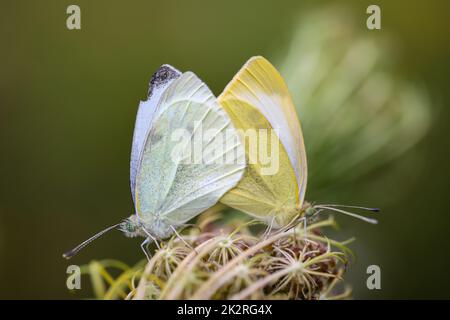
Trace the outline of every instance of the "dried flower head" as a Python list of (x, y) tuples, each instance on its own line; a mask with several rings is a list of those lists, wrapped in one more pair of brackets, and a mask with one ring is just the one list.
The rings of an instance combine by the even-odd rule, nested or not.
[[(174, 236), (162, 244), (145, 266), (141, 263), (132, 268), (118, 263), (112, 264), (108, 261), (92, 262), (86, 270), (91, 276), (97, 298), (120, 299), (248, 299), (323, 299), (346, 298), (351, 294), (348, 290), (335, 294), (336, 285), (342, 278), (350, 253), (342, 243), (325, 238), (321, 232), (321, 228), (336, 225), (332, 218), (309, 225), (307, 228), (301, 224), (269, 233), (249, 227), (255, 222), (248, 221), (237, 226), (235, 220), (226, 219), (215, 213), (202, 215), (195, 226), (184, 230), (180, 237)], [(115, 280), (105, 269), (114, 267), (123, 271)]]

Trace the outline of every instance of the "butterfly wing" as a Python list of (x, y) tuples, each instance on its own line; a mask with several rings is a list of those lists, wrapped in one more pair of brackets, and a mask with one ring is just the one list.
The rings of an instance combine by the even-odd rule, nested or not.
[[(215, 204), (223, 194), (236, 185), (241, 178), (245, 167), (245, 156), (243, 147), (229, 118), (217, 103), (216, 99), (206, 85), (190, 71), (172, 82), (162, 96), (150, 131), (144, 146), (142, 160), (138, 169), (136, 184), (136, 212), (145, 225), (158, 237), (165, 237), (168, 226), (178, 226)], [(205, 133), (202, 146), (198, 147), (199, 138)], [(178, 140), (173, 137), (181, 132), (184, 139)], [(226, 156), (227, 161), (212, 161)], [(199, 159), (195, 159), (200, 151), (203, 156)], [(214, 139), (219, 136), (224, 139)]]
[[(236, 128), (240, 130), (244, 135), (243, 139), (247, 157), (247, 166), (243, 177), (236, 187), (226, 193), (220, 202), (271, 224), (276, 227), (286, 225), (293, 217), (294, 211), (289, 212), (281, 208), (295, 208), (298, 192), (298, 188), (294, 171), (287, 154), (271, 125), (261, 112), (251, 105), (243, 101), (231, 98), (226, 100), (222, 98), (219, 102), (227, 112)], [(267, 149), (263, 153), (275, 155), (278, 162), (278, 168), (269, 174), (264, 171), (265, 165), (260, 161), (258, 155), (262, 154), (260, 144), (263, 140), (267, 132)], [(258, 139), (252, 141), (245, 136), (250, 136), (254, 131)], [(251, 158), (259, 160), (252, 162)], [(257, 147), (252, 149), (251, 144)]]
[(305, 148), (300, 124), (289, 91), (285, 82), (282, 77), (272, 64), (261, 56), (250, 58), (227, 86), (219, 98), (219, 101), (230, 99), (236, 99), (245, 102), (259, 110), (269, 122), (273, 128), (277, 130), (280, 139), (288, 155), (296, 174), (299, 192), (298, 197), (298, 203), (302, 206), (304, 199), (306, 190), (307, 178), (307, 165)]
[(181, 72), (169, 65), (162, 65), (153, 75), (150, 81), (148, 96), (147, 101), (141, 101), (137, 113), (133, 136), (130, 165), (130, 182), (133, 201), (135, 202), (135, 196), (136, 174), (140, 161), (145, 140), (149, 132), (152, 120), (156, 113), (158, 103), (161, 97), (164, 92), (174, 80), (181, 76)]

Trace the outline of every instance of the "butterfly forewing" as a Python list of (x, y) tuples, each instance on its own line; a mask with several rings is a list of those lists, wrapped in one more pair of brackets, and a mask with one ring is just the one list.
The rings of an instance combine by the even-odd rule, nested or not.
[[(171, 84), (164, 93), (159, 103), (158, 110), (145, 144), (142, 159), (138, 171), (136, 187), (136, 211), (141, 219), (157, 236), (164, 237), (168, 226), (176, 227), (215, 204), (223, 194), (236, 185), (242, 176), (245, 166), (245, 157), (243, 147), (230, 120), (217, 103), (209, 88), (192, 73), (187, 72)], [(223, 133), (225, 139), (213, 139)], [(223, 155), (229, 155), (228, 159), (223, 159)], [(217, 161), (205, 161), (205, 160), (222, 159)]]
[(227, 86), (218, 100), (235, 99), (246, 102), (254, 107), (264, 115), (278, 134), (281, 142), (285, 148), (295, 172), (299, 189), (298, 201), (301, 206), (303, 202), (306, 190), (307, 176), (307, 168), (306, 155), (301, 127), (288, 89), (282, 77), (272, 64), (262, 57), (258, 56), (250, 59), (246, 63)]
[(157, 105), (165, 91), (174, 80), (181, 76), (181, 72), (169, 65), (163, 65), (154, 73), (150, 81), (148, 96), (147, 101), (141, 101), (137, 113), (133, 137), (130, 165), (130, 182), (133, 201), (135, 201), (135, 196), (136, 174), (140, 161), (145, 141), (149, 133), (150, 127), (157, 110)]
[[(280, 226), (288, 223), (292, 217), (289, 212), (279, 212), (279, 208), (286, 207), (295, 208), (297, 203), (298, 188), (294, 171), (291, 164), (286, 151), (276, 136), (274, 137), (278, 145), (275, 150), (269, 143), (267, 151), (277, 157), (278, 166), (274, 172), (267, 174), (263, 168), (267, 168), (264, 164), (259, 161), (253, 162), (249, 160), (250, 154), (252, 149), (250, 140), (243, 136), (247, 157), (247, 166), (243, 177), (237, 186), (225, 194), (221, 201), (222, 203), (270, 223), (275, 216), (274, 226)], [(243, 133), (254, 130), (258, 137), (257, 145), (255, 149), (257, 155), (261, 153), (259, 142), (266, 133), (270, 135), (275, 134), (271, 125), (261, 112), (249, 104), (243, 101), (230, 98), (231, 99), (221, 99), (220, 103), (227, 112), (232, 120), (235, 127)], [(273, 141), (271, 135), (267, 141)]]

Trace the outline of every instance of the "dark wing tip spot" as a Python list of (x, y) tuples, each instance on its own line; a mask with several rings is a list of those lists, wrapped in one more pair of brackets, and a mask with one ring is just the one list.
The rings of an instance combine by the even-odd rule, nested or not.
[(181, 74), (181, 72), (170, 65), (164, 64), (154, 73), (150, 81), (149, 89), (148, 93), (148, 97), (150, 97), (155, 87), (156, 88), (157, 88), (166, 83), (172, 79), (178, 78)]

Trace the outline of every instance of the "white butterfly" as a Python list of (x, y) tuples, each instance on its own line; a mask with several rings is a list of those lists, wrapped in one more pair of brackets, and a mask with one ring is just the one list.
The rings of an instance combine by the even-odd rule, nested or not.
[[(108, 228), (89, 239), (64, 255), (68, 259), (91, 242), (106, 232), (117, 227), (130, 237), (141, 236), (145, 237), (142, 247), (146, 254), (146, 246), (151, 240), (167, 238), (176, 232), (176, 228), (217, 203), (223, 195), (237, 184), (242, 177), (245, 167), (245, 152), (238, 135), (227, 115), (220, 106), (209, 88), (192, 72), (182, 73), (168, 65), (163, 65), (152, 77), (147, 101), (140, 103), (137, 115), (133, 139), (130, 167), (131, 190), (136, 213), (120, 223)], [(199, 130), (209, 133), (206, 137), (201, 136), (201, 148), (193, 151), (202, 154), (201, 161), (188, 161), (192, 145), (196, 144)], [(173, 132), (185, 132), (183, 141), (174, 141)]]

